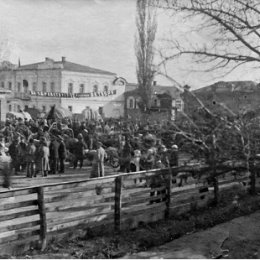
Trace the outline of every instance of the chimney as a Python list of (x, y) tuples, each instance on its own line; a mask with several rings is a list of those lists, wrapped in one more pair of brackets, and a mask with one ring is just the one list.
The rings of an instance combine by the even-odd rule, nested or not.
[(47, 61), (51, 59), (47, 57), (46, 58), (45, 56), (45, 61)]
[(66, 57), (63, 56), (62, 58), (62, 62), (65, 62), (66, 61)]
[(157, 81), (153, 81), (153, 86), (156, 86), (157, 85)]

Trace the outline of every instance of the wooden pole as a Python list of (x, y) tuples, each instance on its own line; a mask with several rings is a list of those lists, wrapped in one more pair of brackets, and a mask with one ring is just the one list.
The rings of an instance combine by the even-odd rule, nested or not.
[(122, 183), (122, 178), (123, 177), (119, 176), (115, 178), (115, 203), (114, 220), (114, 227), (116, 231), (120, 231), (121, 227), (121, 201)]
[(40, 219), (40, 235), (41, 247), (41, 251), (44, 251), (46, 247), (47, 243), (47, 227), (46, 212), (44, 200), (44, 187), (37, 187), (38, 204)]
[(171, 200), (171, 196), (172, 180), (172, 171), (171, 167), (169, 167), (169, 171), (167, 175), (166, 184), (166, 206), (165, 217), (166, 219), (169, 218), (170, 214), (170, 208)]

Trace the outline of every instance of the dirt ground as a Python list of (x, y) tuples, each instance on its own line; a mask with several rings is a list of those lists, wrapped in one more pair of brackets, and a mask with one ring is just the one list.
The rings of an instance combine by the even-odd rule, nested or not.
[(173, 258), (171, 259), (192, 258), (214, 258), (237, 259), (245, 259), (260, 258), (260, 211), (253, 214), (233, 219), (232, 221), (222, 224), (216, 226), (207, 230), (196, 232), (197, 233), (187, 235), (181, 238), (165, 244), (159, 247), (155, 247), (146, 251), (130, 255), (128, 254), (123, 258), (136, 259), (151, 258), (164, 259)]

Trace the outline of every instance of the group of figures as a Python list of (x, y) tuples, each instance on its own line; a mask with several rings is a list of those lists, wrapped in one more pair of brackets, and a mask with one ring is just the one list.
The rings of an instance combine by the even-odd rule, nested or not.
[(106, 163), (115, 168), (119, 168), (118, 172), (129, 172), (174, 166), (178, 165), (178, 149), (177, 144), (167, 143), (167, 148), (161, 138), (151, 133), (153, 129), (147, 123), (145, 124), (130, 122), (125, 123), (121, 120), (93, 121), (74, 122), (70, 120), (48, 120), (44, 119), (32, 120), (24, 120), (20, 118), (19, 119), (7, 120), (1, 130), (0, 138), (1, 151), (1, 163), (9, 162), (10, 175), (22, 172), (26, 172), (26, 177), (31, 178), (39, 175), (46, 177), (50, 174), (65, 173), (65, 161), (68, 161), (74, 169), (82, 168), (85, 158), (92, 166), (90, 178), (100, 177), (105, 176), (105, 165)]

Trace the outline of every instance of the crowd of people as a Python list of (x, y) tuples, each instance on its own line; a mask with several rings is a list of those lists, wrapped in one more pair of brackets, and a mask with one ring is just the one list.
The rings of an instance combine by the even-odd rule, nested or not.
[(10, 167), (10, 174), (19, 174), (19, 172), (26, 172), (26, 177), (31, 178), (39, 175), (46, 177), (50, 174), (65, 173), (65, 161), (69, 161), (72, 168), (82, 168), (84, 159), (89, 158), (92, 165), (91, 178), (105, 176), (105, 161), (118, 160), (119, 166), (118, 172), (129, 172), (174, 166), (178, 165), (178, 149), (177, 145), (171, 142), (163, 143), (164, 142), (159, 134), (162, 129), (171, 126), (167, 121), (164, 126), (162, 123), (139, 122), (127, 120), (111, 119), (104, 121), (97, 121), (87, 120), (82, 122), (74, 121), (67, 119), (45, 119), (29, 120), (18, 118), (19, 119), (7, 120), (1, 130), (0, 139), (1, 150), (0, 150), (2, 158), (9, 158), (11, 160)]

